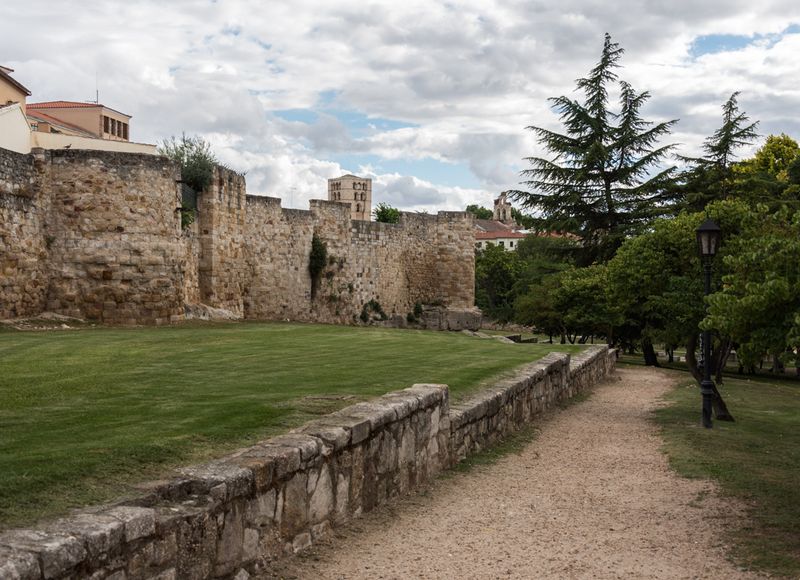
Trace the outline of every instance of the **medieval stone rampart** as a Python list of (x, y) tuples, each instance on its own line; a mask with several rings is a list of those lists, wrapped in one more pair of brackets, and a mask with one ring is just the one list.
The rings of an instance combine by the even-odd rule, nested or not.
[[(253, 319), (286, 319), (335, 323), (357, 323), (366, 303), (378, 303), (386, 314), (403, 320), (416, 304), (440, 304), (454, 310), (469, 310), (475, 304), (472, 217), (462, 212), (440, 212), (437, 216), (402, 213), (399, 225), (351, 220), (347, 204), (313, 200), (308, 211), (282, 208), (278, 199), (247, 195), (244, 177), (224, 168), (216, 168), (210, 188), (198, 196), (197, 217), (189, 228), (181, 230), (179, 172), (168, 159), (155, 156), (83, 150), (34, 151), (30, 156), (0, 150), (0, 274), (0, 318), (35, 315), (45, 310), (112, 324), (160, 324), (183, 320), (185, 305), (200, 303)], [(312, 282), (308, 267), (312, 236), (316, 235), (327, 244), (329, 261), (312, 297)], [(458, 317), (451, 327), (470, 325)]]
[(10, 531), (0, 535), (0, 577), (30, 580), (79, 578), (108, 579), (246, 578), (266, 568), (274, 556), (302, 549), (334, 527), (418, 486), (469, 454), (530, 423), (544, 411), (598, 383), (614, 369), (615, 355), (606, 347), (591, 347), (571, 360), (568, 354), (553, 354), (522, 369), (515, 376), (452, 408), (446, 385), (419, 385), (343, 409), (307, 424), (289, 434), (273, 438), (210, 463), (183, 469), (171, 480), (154, 483), (145, 496), (112, 506), (87, 510), (36, 529)]

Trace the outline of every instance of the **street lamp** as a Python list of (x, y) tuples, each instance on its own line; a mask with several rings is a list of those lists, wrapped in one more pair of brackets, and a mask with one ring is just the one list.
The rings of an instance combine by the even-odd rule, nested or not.
[[(714, 221), (709, 218), (696, 230), (699, 254), (703, 263), (705, 287), (705, 297), (711, 293), (712, 261), (717, 252), (721, 237), (721, 229)], [(702, 398), (702, 423), (705, 428), (712, 428), (712, 405), (714, 394), (714, 384), (711, 379), (711, 335), (710, 330), (703, 330), (703, 364), (704, 376), (700, 386)]]

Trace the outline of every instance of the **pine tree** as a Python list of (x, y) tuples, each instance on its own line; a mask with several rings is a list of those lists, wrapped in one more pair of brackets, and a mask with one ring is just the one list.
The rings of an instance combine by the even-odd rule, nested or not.
[[(616, 70), (624, 50), (606, 34), (600, 60), (586, 78), (577, 79), (577, 88), (584, 93), (583, 103), (564, 96), (549, 99), (564, 125), (565, 133), (560, 133), (536, 126), (526, 127), (536, 134), (541, 144), (552, 154), (554, 158), (531, 157), (526, 159), (532, 167), (522, 172), (528, 191), (511, 191), (512, 197), (540, 215), (539, 228), (571, 233), (582, 239), (583, 251), (578, 262), (585, 264), (610, 259), (623, 240), (656, 216), (669, 210), (667, 193), (673, 180), (674, 168), (656, 170), (675, 145), (657, 146), (658, 139), (669, 133), (676, 120), (656, 123), (643, 120), (640, 110), (650, 97), (648, 92), (637, 93), (628, 83), (618, 80)], [(618, 82), (620, 97), (619, 112), (611, 111), (609, 103), (609, 86)]]
[(705, 140), (702, 148), (705, 155), (699, 158), (681, 157), (684, 161), (690, 164), (690, 168), (682, 175), (682, 186), (684, 201), (683, 206), (691, 211), (702, 211), (708, 203), (727, 198), (731, 193), (733, 182), (733, 173), (732, 169), (736, 155), (734, 150), (752, 143), (758, 136), (757, 130), (758, 122), (749, 123), (749, 117), (738, 108), (738, 92), (734, 92), (723, 105), (723, 122), (721, 127)]

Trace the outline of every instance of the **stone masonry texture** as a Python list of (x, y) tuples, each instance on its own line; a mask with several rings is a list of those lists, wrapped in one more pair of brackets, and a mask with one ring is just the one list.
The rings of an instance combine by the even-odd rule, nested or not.
[[(27, 156), (0, 149), (0, 318), (31, 316), (47, 311), (112, 324), (163, 324), (183, 320), (186, 305), (202, 304), (252, 319), (272, 319), (357, 324), (366, 305), (379, 303), (386, 317), (403, 322), (416, 305), (438, 305), (442, 310), (429, 326), (456, 329), (476, 326), (479, 319), (474, 309), (474, 264), (472, 218), (464, 212), (440, 212), (436, 215), (403, 213), (399, 225), (352, 220), (346, 203), (313, 200), (308, 211), (281, 208), (279, 199), (247, 195), (244, 177), (224, 168), (216, 167), (211, 186), (199, 195), (196, 221), (182, 231), (180, 215), (179, 169), (165, 157), (84, 150), (35, 150)], [(314, 234), (327, 245), (328, 262), (313, 292), (308, 258)]]
[(573, 357), (556, 353), (522, 368), (515, 376), (481, 392), (464, 403), (451, 408), (446, 385), (421, 384), (349, 407), (306, 424), (283, 436), (272, 438), (209, 463), (179, 469), (173, 478), (145, 486), (142, 496), (115, 505), (90, 508), (34, 529), (11, 530), (0, 535), (0, 578), (34, 580), (91, 578), (95, 580), (246, 578), (269, 568), (270, 561), (281, 554), (300, 551), (338, 525), (415, 488), (468, 455), (528, 423), (555, 404), (590, 388), (613, 370), (617, 357), (606, 347), (592, 347)]

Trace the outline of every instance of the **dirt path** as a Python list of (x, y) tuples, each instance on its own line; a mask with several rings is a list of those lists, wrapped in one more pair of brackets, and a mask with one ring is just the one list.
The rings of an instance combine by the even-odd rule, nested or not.
[(726, 560), (720, 541), (722, 503), (709, 483), (682, 479), (669, 470), (658, 436), (647, 417), (674, 380), (669, 374), (649, 369), (619, 369), (615, 377), (598, 387), (589, 400), (552, 415), (543, 425), (539, 436), (519, 455), (510, 455), (489, 467), (437, 481), (424, 493), (403, 499), (353, 522), (324, 544), (279, 565), (269, 577), (330, 579), (382, 578), (749, 578)]

